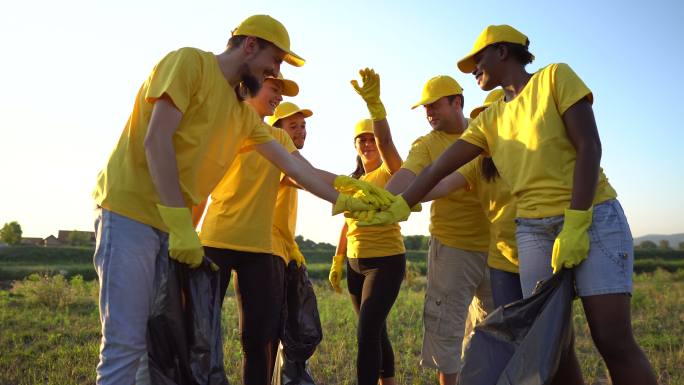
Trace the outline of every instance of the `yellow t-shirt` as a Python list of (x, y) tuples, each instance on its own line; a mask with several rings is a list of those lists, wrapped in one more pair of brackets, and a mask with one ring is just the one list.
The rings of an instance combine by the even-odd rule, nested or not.
[[(218, 185), (211, 194), (212, 199), (205, 216), (200, 234), (200, 240), (204, 246), (258, 253), (272, 253), (271, 235), (275, 206), (281, 171), (257, 152), (252, 151), (239, 154)], [(268, 126), (272, 136), (291, 153), (297, 150), (290, 137), (283, 129)]]
[[(468, 191), (460, 189), (442, 198), (434, 200), (431, 205), (431, 220), (429, 230), (441, 243), (454, 248), (477, 251), (487, 251), (489, 246), (489, 223), (483, 214), (479, 200), (474, 190)], [(433, 162), (452, 144), (460, 138), (460, 134), (451, 134), (433, 130), (428, 134), (419, 138), (414, 142), (407, 158), (402, 167), (418, 175), (422, 170)]]
[(278, 189), (273, 221), (272, 238), (273, 253), (284, 259), (287, 264), (290, 260), (290, 253), (293, 247), (297, 247), (295, 240), (295, 233), (297, 217), (298, 197), (298, 193), (297, 188), (285, 185), (280, 185)]
[(149, 173), (144, 146), (144, 142), (155, 101), (166, 94), (184, 115), (173, 137), (181, 190), (187, 207), (203, 202), (231, 164), (241, 146), (264, 143), (273, 139), (251, 107), (237, 99), (235, 92), (223, 76), (214, 54), (193, 48), (183, 48), (170, 53), (157, 64), (138, 92), (133, 109), (120, 138), (105, 167), (99, 174), (93, 197), (99, 206), (164, 231), (168, 231), (158, 212), (156, 205), (159, 201), (158, 195)]
[[(517, 217), (538, 218), (562, 215), (570, 203), (572, 191), (576, 152), (567, 135), (562, 116), (569, 107), (586, 97), (592, 100), (592, 95), (589, 89), (567, 64), (550, 64), (534, 74), (520, 94), (508, 103), (501, 100), (493, 104), (472, 121), (462, 139), (481, 148), (491, 155), (504, 181), (510, 186), (517, 203)], [(617, 197), (616, 193), (600, 168), (594, 204)]]
[(490, 267), (509, 272), (518, 273), (518, 266), (517, 245), (515, 235), (516, 229), (515, 220), (516, 205), (508, 187), (499, 176), (490, 182), (484, 179), (482, 169), (482, 157), (479, 157), (459, 169), (458, 172), (464, 176), (470, 189), (474, 190), (477, 194), (484, 212), (490, 223), (489, 229), (490, 233), (489, 248), (487, 262)]
[[(359, 227), (356, 220), (347, 217), (346, 222), (348, 227), (347, 234), (347, 252), (346, 254), (348, 258), (366, 258), (392, 256), (405, 253), (405, 248), (400, 230), (400, 226), (396, 223), (391, 225)], [(359, 179), (383, 188), (391, 177), (391, 173), (384, 163), (375, 170), (363, 176)]]

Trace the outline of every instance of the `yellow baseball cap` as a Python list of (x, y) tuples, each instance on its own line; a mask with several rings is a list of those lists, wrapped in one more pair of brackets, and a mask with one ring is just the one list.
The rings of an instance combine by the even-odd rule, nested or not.
[(354, 130), (354, 139), (355, 139), (359, 136), (366, 133), (374, 134), (373, 125), (373, 121), (370, 119), (362, 119), (356, 123)]
[(502, 88), (497, 88), (489, 93), (486, 97), (484, 103), (480, 106), (473, 109), (470, 114), (470, 119), (475, 119), (478, 115), (492, 104), (499, 100), (504, 98), (504, 92)]
[(283, 77), (282, 73), (279, 72), (277, 77), (267, 77), (266, 80), (270, 79), (273, 80), (277, 80), (281, 82), (282, 86), (282, 95), (290, 97), (296, 96), (299, 92), (299, 88), (297, 83), (292, 80), (286, 79)]
[(270, 16), (266, 15), (253, 15), (242, 21), (232, 33), (232, 36), (252, 36), (260, 38), (270, 42), (282, 50), (286, 52), (284, 60), (291, 65), (299, 67), (305, 64), (305, 60), (291, 51), (289, 34), (283, 24)]
[(424, 86), (422, 91), (422, 95), (420, 100), (410, 108), (414, 109), (419, 106), (433, 103), (439, 99), (446, 96), (463, 94), (463, 90), (456, 80), (449, 76), (443, 75), (439, 75), (428, 80)]
[(308, 109), (301, 109), (293, 103), (289, 102), (283, 102), (278, 105), (274, 111), (273, 115), (267, 118), (267, 123), (272, 126), (279, 120), (293, 115), (297, 113), (302, 113), (305, 118), (307, 118), (313, 115), (312, 111)]
[[(519, 31), (508, 25), (490, 25), (483, 30), (478, 37), (473, 47), (473, 48), (467, 56), (457, 62), (457, 65), (460, 70), (465, 73), (471, 73), (475, 68), (476, 64), (474, 60), (474, 56), (483, 49), (492, 44), (504, 42), (519, 44), (527, 47), (529, 44), (529, 39)], [(533, 55), (531, 59), (535, 59)]]

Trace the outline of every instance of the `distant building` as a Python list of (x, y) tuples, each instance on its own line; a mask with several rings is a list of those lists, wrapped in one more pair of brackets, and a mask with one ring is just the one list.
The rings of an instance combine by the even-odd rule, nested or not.
[(43, 246), (44, 244), (44, 240), (43, 238), (35, 237), (22, 237), (20, 245), (35, 246)]
[(48, 247), (62, 246), (63, 244), (58, 238), (53, 235), (51, 235), (46, 238), (45, 238), (43, 242), (43, 246)]

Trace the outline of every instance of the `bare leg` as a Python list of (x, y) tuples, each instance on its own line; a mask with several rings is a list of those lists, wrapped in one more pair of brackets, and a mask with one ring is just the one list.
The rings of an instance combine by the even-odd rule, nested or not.
[(594, 343), (604, 360), (608, 369), (613, 385), (622, 385), (637, 384), (644, 385), (653, 385), (657, 384), (652, 366), (634, 339), (631, 323), (630, 295), (625, 294), (608, 294), (585, 297), (581, 298)]

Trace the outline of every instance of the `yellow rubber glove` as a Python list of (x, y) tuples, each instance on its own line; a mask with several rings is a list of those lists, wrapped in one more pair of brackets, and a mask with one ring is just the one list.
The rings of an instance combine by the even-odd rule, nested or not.
[[(347, 218), (352, 218), (358, 221), (363, 222), (370, 222), (373, 218), (376, 213), (381, 210), (373, 210), (371, 211), (365, 211), (347, 212), (343, 215)], [(422, 212), (422, 207), (421, 203), (418, 203), (411, 208), (411, 212)]]
[(587, 258), (590, 244), (589, 239), (588, 230), (592, 222), (592, 209), (586, 210), (587, 211), (566, 209), (565, 212), (563, 227), (554, 242), (551, 261), (551, 265), (555, 274), (563, 268), (571, 268), (580, 264), (583, 260)]
[(359, 71), (362, 81), (362, 86), (360, 86), (356, 80), (352, 80), (351, 83), (356, 92), (361, 96), (366, 103), (371, 116), (371, 119), (375, 121), (386, 118), (386, 111), (380, 99), (380, 76), (372, 69), (366, 68)]
[(410, 214), (411, 210), (405, 200), (400, 196), (399, 195), (393, 204), (388, 208), (384, 210), (376, 212), (373, 216), (371, 220), (358, 222), (358, 226), (363, 226), (388, 225), (407, 220)]
[(296, 262), (297, 266), (298, 267), (302, 267), (301, 266), (306, 264), (306, 261), (304, 256), (301, 252), (299, 248), (296, 246), (292, 248), (291, 248), (289, 253), (290, 259), (291, 260)]
[(338, 254), (333, 257), (332, 263), (329, 275), (329, 280), (333, 288), (337, 293), (341, 293), (342, 291), (340, 284), (342, 276), (342, 271), (344, 263), (345, 255), (340, 255)]
[(189, 209), (184, 207), (170, 207), (157, 204), (158, 210), (163, 221), (169, 229), (169, 256), (179, 262), (188, 264), (192, 268), (198, 267), (201, 263), (204, 256), (204, 252), (198, 236), (192, 223), (191, 214)]
[(336, 215), (343, 212), (366, 211), (373, 210), (376, 206), (365, 202), (362, 200), (343, 193), (339, 193), (338, 197), (333, 207), (332, 215)]
[(344, 175), (339, 175), (334, 179), (333, 187), (340, 192), (352, 195), (356, 198), (360, 199), (374, 206), (375, 208), (380, 209), (388, 207), (395, 200), (395, 196), (388, 192), (384, 189), (367, 182)]

